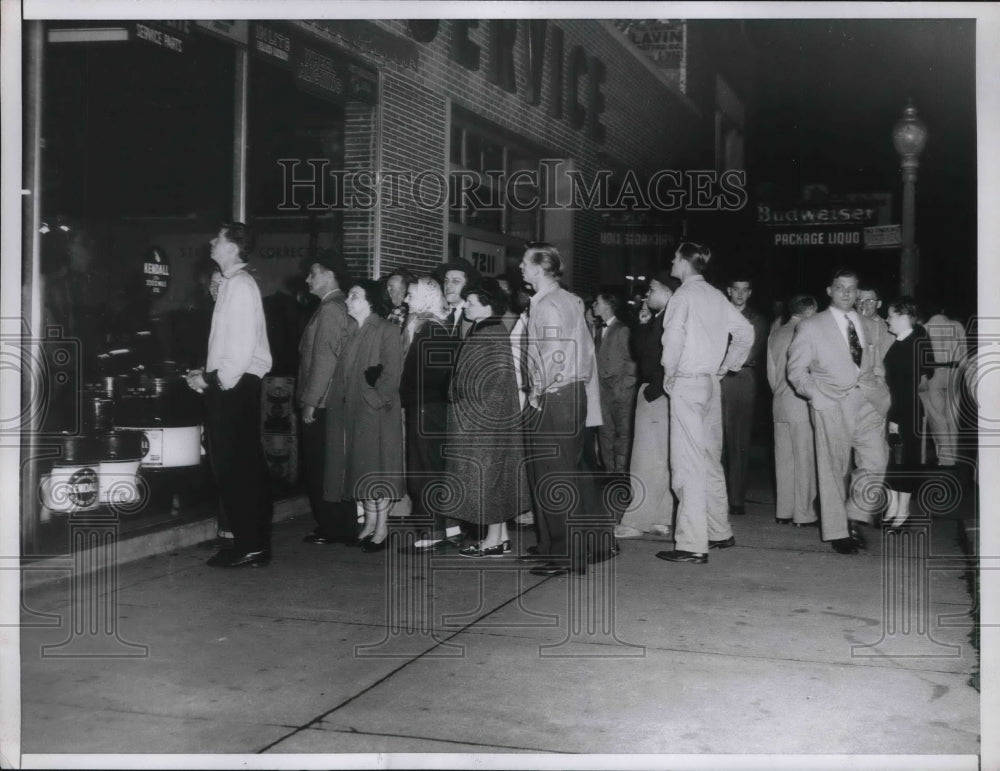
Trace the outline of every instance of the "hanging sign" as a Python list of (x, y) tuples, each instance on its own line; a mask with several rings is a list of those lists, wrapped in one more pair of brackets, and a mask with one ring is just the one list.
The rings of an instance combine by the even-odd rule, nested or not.
[(275, 23), (254, 22), (251, 49), (255, 54), (293, 73), (294, 81), (299, 89), (315, 96), (337, 102), (356, 101), (372, 104), (376, 101), (376, 77), (374, 73), (353, 62), (330, 47), (325, 47), (293, 28)]
[(153, 297), (158, 297), (164, 295), (169, 287), (170, 277), (170, 264), (166, 252), (158, 247), (154, 247), (147, 254), (143, 264), (144, 284), (148, 294)]

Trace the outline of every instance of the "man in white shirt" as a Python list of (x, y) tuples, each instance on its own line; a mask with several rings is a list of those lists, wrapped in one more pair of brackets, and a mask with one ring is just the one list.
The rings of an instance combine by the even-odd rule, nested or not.
[(676, 521), (675, 550), (658, 552), (655, 557), (668, 561), (701, 564), (707, 562), (709, 548), (723, 549), (736, 545), (728, 519), (729, 507), (721, 460), (723, 447), (720, 380), (727, 372), (739, 370), (750, 352), (754, 339), (754, 328), (723, 294), (706, 282), (702, 275), (712, 256), (707, 246), (685, 241), (677, 248), (670, 273), (683, 282), (667, 304), (663, 322), (663, 351), (664, 389), (670, 400), (670, 464), (673, 487), (679, 502)]
[(273, 509), (268, 482), (268, 470), (259, 433), (261, 380), (272, 364), (260, 291), (255, 281), (247, 272), (246, 258), (251, 240), (249, 229), (242, 223), (224, 224), (211, 242), (211, 257), (219, 266), (222, 276), (211, 325), (206, 367), (188, 372), (187, 383), (192, 389), (206, 395), (206, 434), (209, 456), (218, 485), (221, 500), (234, 534), (234, 548), (221, 550), (207, 562), (216, 567), (265, 566), (270, 560), (270, 540)]
[[(821, 508), (821, 530), (823, 540), (832, 542), (834, 550), (842, 554), (853, 554), (866, 545), (858, 525), (872, 523), (874, 505), (878, 505), (889, 449), (885, 437), (885, 419), (890, 401), (882, 360), (891, 339), (882, 321), (862, 317), (854, 308), (858, 290), (858, 275), (851, 270), (841, 269), (835, 272), (827, 292), (832, 302), (826, 310), (799, 322), (788, 352), (786, 375), (796, 392), (809, 400), (815, 435), (817, 475)], [(857, 467), (849, 476), (852, 449)]]

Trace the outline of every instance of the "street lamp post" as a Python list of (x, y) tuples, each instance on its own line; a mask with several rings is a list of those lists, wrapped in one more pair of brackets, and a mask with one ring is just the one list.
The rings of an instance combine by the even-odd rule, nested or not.
[(925, 125), (917, 116), (915, 107), (909, 101), (903, 112), (903, 117), (894, 124), (892, 135), (893, 143), (900, 156), (903, 182), (902, 227), (902, 247), (900, 269), (900, 294), (914, 296), (916, 287), (918, 274), (918, 252), (915, 242), (915, 187), (920, 154), (926, 144), (928, 133)]

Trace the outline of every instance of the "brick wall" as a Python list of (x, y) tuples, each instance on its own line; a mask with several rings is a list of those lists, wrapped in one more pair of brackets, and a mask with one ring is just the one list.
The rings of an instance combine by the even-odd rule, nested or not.
[[(515, 93), (511, 93), (486, 79), (491, 67), (488, 19), (468, 29), (468, 39), (480, 48), (479, 70), (470, 70), (450, 58), (455, 23), (441, 20), (435, 38), (429, 43), (415, 43), (404, 20), (376, 20), (377, 26), (415, 44), (419, 54), (417, 69), (358, 50), (353, 53), (383, 70), (379, 109), (382, 113), (381, 170), (447, 170), (447, 110), (450, 102), (542, 149), (550, 158), (574, 158), (576, 168), (588, 176), (607, 166), (633, 170), (641, 179), (659, 169), (696, 169), (699, 139), (711, 125), (711, 116), (703, 116), (692, 102), (662, 83), (629, 49), (624, 35), (599, 21), (564, 19), (547, 21), (545, 57), (539, 105), (528, 103), (527, 21), (518, 21), (513, 54)], [(401, 265), (420, 271), (439, 263), (447, 252), (447, 234), (443, 211), (420, 209), (404, 187), (401, 206), (382, 204), (380, 228), (381, 273)], [(603, 62), (606, 72), (602, 86), (604, 141), (598, 143), (570, 125), (564, 106), (561, 117), (554, 105), (552, 36), (562, 33), (562, 92), (564, 104), (569, 98), (569, 52), (577, 45)], [(591, 289), (599, 247), (600, 212), (584, 211), (575, 215), (572, 255), (574, 289)], [(355, 222), (345, 240), (353, 257), (360, 258), (361, 222)], [(362, 143), (352, 144), (349, 129), (347, 154), (352, 160), (367, 159)], [(590, 80), (585, 74), (580, 83), (584, 92)], [(586, 102), (586, 93), (580, 93), (579, 102)]]

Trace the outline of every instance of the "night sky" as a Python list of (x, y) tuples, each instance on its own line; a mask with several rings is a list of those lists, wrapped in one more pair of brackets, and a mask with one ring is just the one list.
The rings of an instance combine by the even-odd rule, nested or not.
[(747, 161), (750, 187), (760, 184), (795, 199), (803, 184), (827, 184), (831, 193), (890, 192), (895, 196), (893, 221), (898, 223), (902, 186), (898, 158), (891, 140), (892, 127), (910, 98), (928, 129), (929, 139), (920, 160), (917, 185), (916, 239), (921, 255), (919, 294), (939, 293), (971, 314), (976, 284), (976, 61), (975, 20), (881, 20), (747, 20), (747, 32), (760, 57), (756, 90), (747, 109)]

